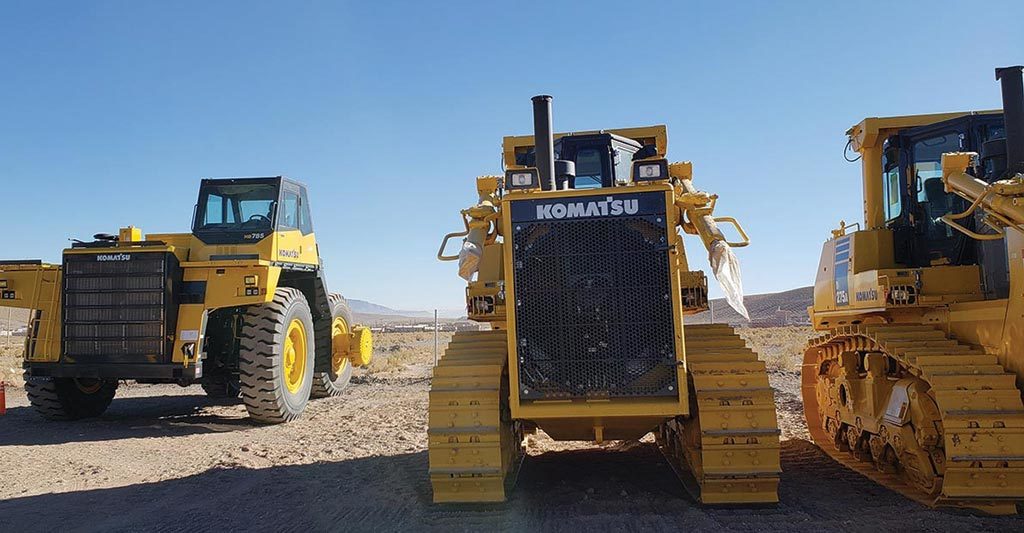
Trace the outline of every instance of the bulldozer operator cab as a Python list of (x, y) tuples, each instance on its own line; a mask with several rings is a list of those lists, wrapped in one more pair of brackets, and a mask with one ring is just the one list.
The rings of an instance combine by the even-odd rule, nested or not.
[[(631, 167), (633, 160), (655, 155), (656, 151), (653, 145), (645, 146), (632, 139), (611, 133), (589, 134), (566, 135), (554, 140), (554, 160), (559, 161), (568, 161), (574, 163), (575, 168), (573, 173), (558, 176), (559, 188), (578, 189), (588, 189), (603, 188), (628, 185), (632, 180)], [(534, 167), (536, 162), (536, 152), (531, 148), (527, 153), (517, 154), (516, 163), (521, 166)]]
[(281, 177), (261, 178), (205, 179), (201, 184), (193, 225), (193, 234), (206, 244), (238, 244), (255, 243), (267, 237), (275, 231), (298, 231), (305, 235), (313, 233), (306, 190), (303, 185)]
[(950, 213), (960, 213), (968, 207), (967, 203), (957, 195), (945, 192), (942, 177), (941, 158), (943, 153), (971, 151), (981, 152), (983, 142), (1004, 136), (1002, 115), (969, 115), (924, 126), (903, 129), (887, 138), (883, 145), (882, 166), (882, 203), (887, 227), (894, 233), (896, 263), (909, 267), (923, 267), (945, 265), (977, 265), (978, 258), (973, 241), (941, 221), (940, 217)]

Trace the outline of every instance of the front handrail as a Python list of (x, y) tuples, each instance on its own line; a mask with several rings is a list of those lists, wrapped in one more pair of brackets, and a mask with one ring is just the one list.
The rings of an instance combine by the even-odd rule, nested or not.
[(998, 240), (1005, 238), (1005, 230), (993, 228), (996, 233), (990, 234), (981, 234), (970, 230), (958, 223), (953, 221), (957, 218), (949, 214), (940, 217), (939, 220), (956, 230), (974, 239), (983, 241)]
[(468, 219), (463, 211), (462, 216), (465, 227), (464, 231), (446, 234), (443, 239), (437, 254), (437, 259), (441, 261), (454, 261), (460, 259), (458, 254), (449, 256), (443, 255), (450, 239), (458, 237), (467, 237), (470, 231)]
[(861, 231), (862, 229), (861, 223), (859, 221), (849, 225), (845, 221), (841, 221), (840, 226), (836, 229), (832, 231), (833, 239), (838, 238), (847, 235), (847, 230), (851, 228), (856, 228), (856, 231)]
[[(971, 216), (983, 202), (987, 196), (992, 195), (990, 190), (976, 198), (967, 210), (962, 213), (955, 215), (951, 213), (939, 217), (939, 220), (954, 229), (967, 236), (980, 241), (991, 241), (1004, 239), (1006, 235), (1004, 229), (995, 226), (985, 218), (985, 223), (996, 232), (992, 234), (980, 234), (965, 227), (961, 224), (955, 221)], [(1000, 222), (1015, 226), (1011, 221), (1006, 220), (995, 213), (987, 213), (987, 215), (996, 217)]]
[(747, 247), (750, 243), (750, 239), (738, 221), (733, 217), (724, 216), (720, 217), (714, 217), (715, 223), (722, 222), (730, 223), (737, 231), (742, 239), (742, 242), (726, 242), (729, 246), (734, 248), (741, 247)]

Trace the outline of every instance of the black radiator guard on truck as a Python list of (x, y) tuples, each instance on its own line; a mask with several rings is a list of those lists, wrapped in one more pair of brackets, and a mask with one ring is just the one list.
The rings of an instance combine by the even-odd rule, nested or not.
[(178, 260), (173, 253), (162, 251), (140, 251), (132, 249), (124, 252), (107, 250), (84, 254), (78, 253), (65, 254), (63, 263), (62, 346), (60, 364), (170, 364), (171, 360), (182, 274)]

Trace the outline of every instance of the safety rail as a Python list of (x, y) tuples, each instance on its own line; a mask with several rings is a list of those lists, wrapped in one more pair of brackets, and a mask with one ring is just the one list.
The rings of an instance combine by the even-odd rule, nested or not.
[(459, 254), (449, 256), (443, 255), (450, 239), (458, 237), (467, 237), (470, 231), (468, 215), (463, 210), (461, 213), (465, 227), (464, 231), (446, 234), (443, 239), (437, 254), (437, 259), (441, 261), (454, 261), (459, 259)]
[(739, 247), (745, 247), (749, 245), (750, 241), (749, 237), (740, 224), (734, 217), (724, 216), (720, 217), (714, 217), (715, 223), (722, 222), (730, 223), (734, 227), (741, 237), (742, 241), (738, 242), (725, 241), (729, 246), (734, 248)]
[[(962, 213), (955, 215), (951, 213), (939, 217), (940, 221), (967, 236), (977, 240), (986, 241), (1000, 240), (1006, 237), (1004, 227), (1011, 227), (1024, 233), (1024, 227), (992, 210), (987, 210), (982, 221), (996, 233), (990, 234), (980, 234), (965, 227), (956, 221), (969, 217), (982, 205), (986, 198), (996, 193), (992, 190), (988, 190), (973, 201), (970, 207)], [(993, 218), (998, 224), (993, 223)]]

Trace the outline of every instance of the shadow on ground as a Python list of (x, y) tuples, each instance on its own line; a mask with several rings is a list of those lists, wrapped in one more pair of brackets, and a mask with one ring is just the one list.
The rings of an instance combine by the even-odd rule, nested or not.
[(169, 395), (161, 396), (115, 398), (108, 410), (99, 418), (70, 421), (50, 421), (43, 418), (30, 406), (8, 408), (7, 413), (0, 421), (0, 458), (3, 446), (105, 441), (138, 438), (174, 436), (244, 430), (256, 427), (247, 417), (227, 417), (211, 412), (206, 408), (238, 404), (233, 400), (213, 400), (204, 395)]
[(18, 498), (0, 502), (0, 531), (56, 530), (145, 530), (402, 531), (438, 530), (521, 531), (552, 530), (735, 530), (740, 531), (1023, 530), (1024, 520), (1017, 517), (983, 517), (960, 512), (931, 511), (880, 487), (831, 461), (805, 440), (790, 440), (783, 444), (784, 473), (780, 505), (757, 508), (702, 508), (687, 498), (654, 445), (642, 445), (627, 451), (588, 450), (550, 453), (528, 458), (510, 502), (502, 505), (476, 506), (434, 506), (430, 502), (426, 452), (268, 469), (216, 469), (185, 478), (133, 486)]

